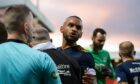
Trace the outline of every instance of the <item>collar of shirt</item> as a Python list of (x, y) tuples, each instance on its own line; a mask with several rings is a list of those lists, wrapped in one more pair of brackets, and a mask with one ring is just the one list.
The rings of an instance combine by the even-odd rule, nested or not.
[(33, 48), (38, 50), (42, 50), (54, 48), (56, 47), (49, 41), (49, 42), (37, 44), (38, 45), (33, 46)]
[(9, 39), (5, 42), (11, 42), (22, 43), (27, 44), (21, 40), (15, 39)]

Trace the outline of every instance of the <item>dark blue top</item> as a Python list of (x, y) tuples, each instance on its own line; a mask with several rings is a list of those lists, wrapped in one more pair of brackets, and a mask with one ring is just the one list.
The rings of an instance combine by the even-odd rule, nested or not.
[(79, 64), (73, 59), (71, 57), (67, 56), (63, 53), (62, 52), (57, 50), (53, 48), (49, 49), (44, 49), (43, 52), (45, 52), (49, 54), (57, 66), (58, 72), (60, 76), (62, 83), (63, 84), (81, 84), (82, 80), (81, 79), (81, 73)]
[(138, 61), (127, 61), (121, 64), (116, 68), (117, 80), (119, 82), (128, 82), (128, 84), (140, 84), (140, 60), (136, 60)]
[(74, 47), (67, 48), (63, 50), (62, 51), (61, 47), (57, 48), (59, 50), (63, 52), (67, 55), (71, 57), (77, 61), (79, 63), (80, 67), (84, 69), (85, 70), (87, 68), (94, 68), (95, 64), (94, 60), (93, 59), (92, 55), (82, 48), (82, 47), (78, 45), (76, 46), (72, 46)]

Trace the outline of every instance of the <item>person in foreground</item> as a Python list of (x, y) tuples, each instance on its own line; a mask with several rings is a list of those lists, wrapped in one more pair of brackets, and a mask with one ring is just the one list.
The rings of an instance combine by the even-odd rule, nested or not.
[(88, 53), (91, 53), (94, 59), (95, 63), (95, 68), (97, 75), (97, 80), (98, 84), (105, 84), (106, 82), (106, 78), (108, 77), (112, 79), (115, 79), (115, 72), (112, 66), (110, 57), (109, 52), (103, 49), (104, 44), (106, 40), (106, 31), (104, 29), (100, 28), (96, 28), (93, 32), (92, 39), (92, 46), (91, 44), (89, 48), (86, 49), (90, 52)]
[(50, 56), (56, 64), (57, 66), (58, 72), (60, 76), (62, 83), (63, 84), (81, 84), (81, 78), (80, 73), (81, 75), (80, 67), (76, 61), (68, 56), (67, 56), (63, 53), (60, 51), (56, 50), (56, 49), (52, 43), (52, 41), (49, 35), (49, 34), (48, 30), (40, 26), (41, 27), (37, 26), (39, 27), (35, 27), (34, 36), (33, 41), (31, 43), (33, 46), (33, 48), (44, 52), (49, 54)]
[(133, 43), (129, 41), (125, 41), (121, 43), (120, 42), (119, 49), (119, 54), (123, 62), (122, 64), (121, 62), (121, 64), (117, 66), (116, 71), (118, 84), (140, 84), (140, 60), (138, 60), (134, 59), (134, 56), (136, 53)]
[(7, 39), (7, 31), (6, 31), (4, 23), (3, 23), (5, 11), (6, 11), (6, 7), (0, 7), (0, 44), (6, 41)]
[(15, 5), (17, 6), (12, 6), (7, 9), (4, 20), (5, 26), (7, 30), (8, 35), (8, 39), (7, 42), (0, 44), (0, 84), (61, 84), (61, 81), (59, 75), (58, 75), (56, 66), (52, 60), (49, 55), (42, 52), (40, 52), (29, 47), (27, 44), (31, 39), (32, 37), (32, 33), (33, 29), (32, 24), (33, 16), (29, 9), (25, 6), (21, 5)]
[(60, 30), (63, 35), (63, 39), (62, 46), (58, 48), (56, 48), (72, 58), (76, 60), (79, 64), (81, 68), (82, 72), (81, 76), (83, 77), (83, 81), (82, 79), (83, 84), (93, 84), (93, 83), (95, 84), (96, 82), (96, 73), (94, 69), (94, 61), (90, 53), (89, 53), (83, 48), (79, 45), (77, 45), (77, 42), (80, 37), (81, 39), (82, 34), (83, 26), (81, 18), (80, 18), (77, 16), (70, 16), (67, 18), (66, 19), (64, 23), (61, 27)]

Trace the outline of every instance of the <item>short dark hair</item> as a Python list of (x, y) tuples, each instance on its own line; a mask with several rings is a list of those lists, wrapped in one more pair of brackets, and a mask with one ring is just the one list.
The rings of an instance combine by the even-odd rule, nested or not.
[(7, 40), (7, 32), (3, 23), (1, 21), (0, 24), (0, 43), (1, 43)]
[(68, 18), (72, 18), (73, 17), (78, 19), (82, 21), (82, 20), (79, 16), (73, 15), (74, 16), (70, 16), (66, 18), (67, 21)]
[(119, 50), (122, 55), (132, 57), (132, 51), (134, 50), (134, 46), (132, 42), (128, 41), (123, 41), (125, 42), (120, 43), (119, 48)]
[(28, 15), (29, 15), (30, 11), (26, 6), (22, 5), (14, 5), (16, 6), (11, 6), (6, 10), (5, 15), (4, 21), (6, 21), (4, 23), (6, 27), (7, 31), (8, 33), (9, 31), (9, 33), (13, 31), (17, 31), (18, 27), (19, 29), (20, 24), (26, 20)]
[(101, 28), (96, 28), (93, 32), (93, 37), (95, 37), (99, 31), (101, 34), (107, 34), (105, 30)]

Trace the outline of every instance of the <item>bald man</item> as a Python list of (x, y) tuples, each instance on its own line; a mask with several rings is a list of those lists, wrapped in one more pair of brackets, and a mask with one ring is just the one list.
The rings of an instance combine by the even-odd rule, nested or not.
[(119, 54), (123, 62), (123, 63), (117, 66), (116, 71), (118, 84), (140, 84), (140, 60), (135, 60), (134, 58), (135, 52), (136, 54), (133, 43), (129, 41), (125, 41), (121, 43), (120, 42), (119, 49)]
[(80, 76), (81, 72), (80, 67), (76, 61), (70, 57), (66, 55), (60, 51), (56, 50), (55, 46), (52, 44), (51, 39), (49, 35), (49, 34), (48, 30), (40, 26), (41, 27), (35, 27), (34, 36), (34, 38), (31, 44), (32, 44), (34, 49), (40, 50), (50, 55), (50, 56), (53, 60), (57, 66), (58, 72), (60, 76), (62, 83), (63, 84), (81, 84), (81, 74)]
[(67, 18), (66, 19), (63, 24), (60, 28), (60, 32), (62, 33), (63, 37), (62, 46), (57, 49), (59, 50), (66, 54), (77, 61), (79, 64), (81, 68), (82, 72), (81, 76), (83, 77), (83, 81), (82, 79), (83, 84), (93, 84), (94, 81), (94, 84), (95, 84), (96, 80), (95, 82), (96, 78), (96, 73), (94, 69), (95, 64), (93, 58), (91, 54), (82, 47), (81, 46), (77, 44), (77, 42), (82, 36), (83, 30), (83, 26), (81, 18), (77, 16), (70, 16)]

